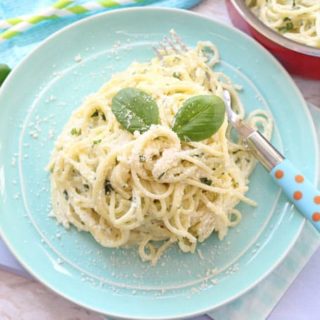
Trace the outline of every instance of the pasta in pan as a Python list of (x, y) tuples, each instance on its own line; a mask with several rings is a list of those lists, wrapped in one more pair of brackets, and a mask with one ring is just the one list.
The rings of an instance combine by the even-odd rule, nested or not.
[[(219, 52), (211, 42), (200, 42), (196, 47), (183, 54), (170, 53), (161, 59), (157, 57), (146, 63), (134, 63), (125, 71), (115, 75), (96, 93), (87, 98), (83, 104), (74, 112), (57, 140), (50, 164), (53, 212), (58, 221), (66, 228), (73, 225), (80, 230), (90, 232), (96, 241), (105, 247), (114, 248), (136, 245), (141, 259), (155, 264), (163, 253), (171, 244), (176, 243), (183, 252), (194, 252), (197, 244), (208, 238), (213, 232), (217, 232), (219, 239), (223, 239), (229, 228), (239, 223), (242, 214), (234, 207), (241, 201), (251, 205), (256, 204), (244, 195), (248, 190), (248, 178), (255, 165), (254, 158), (239, 141), (233, 143), (230, 137), (230, 131), (226, 118), (217, 133), (202, 141), (181, 141), (171, 127), (175, 115), (184, 101), (193, 96), (202, 94), (222, 96), (222, 92), (225, 87), (230, 91), (237, 112), (244, 118), (244, 110), (235, 88), (225, 75), (212, 69), (219, 60)], [(112, 99), (119, 90), (126, 87), (138, 88), (151, 95), (159, 107), (160, 123), (151, 126), (148, 131), (131, 133), (122, 128), (111, 109)], [(272, 121), (268, 114), (258, 110), (247, 118), (252, 125), (262, 124), (266, 136), (270, 137), (272, 129)], [(212, 51), (210, 60), (204, 49)]]
[(266, 25), (272, 29), (282, 34), (286, 37), (297, 42), (318, 48), (320, 48), (320, 2), (317, 0), (246, 0), (246, 4), (250, 7), (254, 14)]

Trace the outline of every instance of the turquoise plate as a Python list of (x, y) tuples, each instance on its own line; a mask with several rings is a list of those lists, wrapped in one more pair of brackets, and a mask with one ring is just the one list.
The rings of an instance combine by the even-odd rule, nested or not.
[(200, 40), (213, 41), (219, 48), (222, 61), (217, 68), (229, 75), (234, 82), (242, 86), (241, 97), (248, 111), (258, 108), (270, 110), (274, 116), (275, 126), (273, 141), (313, 181), (316, 173), (317, 149), (314, 128), (303, 98), (288, 75), (275, 59), (253, 40), (236, 30), (216, 22), (188, 12), (153, 8), (121, 10), (89, 18), (64, 29), (51, 37), (20, 64), (10, 76), (1, 90), (0, 99), (0, 214), (1, 234), (11, 250), (27, 270), (43, 283), (61, 295), (83, 306), (111, 316), (135, 319), (163, 319), (184, 317), (204, 313), (238, 297), (265, 277), (284, 257), (297, 238), (305, 221), (284, 197), (266, 172), (259, 165), (251, 177), (249, 197), (257, 201), (259, 207), (253, 208), (241, 204), (243, 218), (239, 226), (231, 230), (221, 243), (214, 234), (194, 255), (181, 253), (176, 247), (172, 247), (154, 268), (140, 261), (135, 250), (113, 250), (101, 247), (86, 233), (80, 233), (73, 229), (66, 231), (48, 216), (50, 209), (50, 200), (48, 176), (44, 169), (47, 163), (56, 138), (72, 112), (88, 94), (94, 92), (116, 72), (124, 69), (134, 61), (145, 61), (153, 57), (152, 47), (173, 27), (188, 45), (193, 46)]

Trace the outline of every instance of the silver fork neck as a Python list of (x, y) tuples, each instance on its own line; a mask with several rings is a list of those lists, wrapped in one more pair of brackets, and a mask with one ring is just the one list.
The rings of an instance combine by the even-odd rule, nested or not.
[(270, 172), (274, 167), (280, 163), (285, 159), (283, 155), (273, 146), (269, 142), (261, 133), (255, 130), (248, 136), (246, 140), (248, 145), (250, 149), (254, 154), (255, 156), (266, 169)]

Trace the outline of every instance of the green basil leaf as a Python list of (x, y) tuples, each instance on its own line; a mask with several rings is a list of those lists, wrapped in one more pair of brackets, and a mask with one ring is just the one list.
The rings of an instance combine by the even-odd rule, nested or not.
[(183, 141), (200, 141), (208, 138), (218, 131), (224, 121), (225, 113), (225, 106), (223, 100), (217, 96), (207, 95), (200, 95), (187, 99), (177, 113), (174, 120), (173, 130), (178, 134), (179, 138)]
[(11, 71), (10, 67), (5, 64), (0, 64), (0, 87), (4, 81)]
[(136, 88), (124, 88), (119, 91), (112, 99), (112, 111), (120, 124), (126, 129), (130, 132), (138, 131), (142, 133), (149, 129), (152, 124), (158, 124), (160, 123), (158, 106), (152, 97), (143, 91)]

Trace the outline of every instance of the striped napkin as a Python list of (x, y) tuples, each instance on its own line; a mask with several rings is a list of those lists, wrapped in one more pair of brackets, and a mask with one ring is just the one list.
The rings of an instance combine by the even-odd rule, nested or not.
[[(48, 37), (49, 35), (71, 23), (97, 13), (95, 10), (94, 12), (68, 17), (61, 19), (48, 20), (32, 27), (31, 29), (3, 43), (0, 43), (0, 63), (6, 63), (12, 68), (24, 57), (42, 41)], [(35, 14), (51, 5), (56, 0), (22, 0), (16, 1), (13, 0), (9, 1), (0, 1), (0, 19), (5, 19), (25, 15)], [(200, 3), (203, 0), (160, 0), (156, 1), (152, 1), (150, 6), (189, 9)], [(80, 5), (90, 1), (88, 0), (77, 0), (73, 2)], [(99, 13), (104, 11), (98, 11)]]

